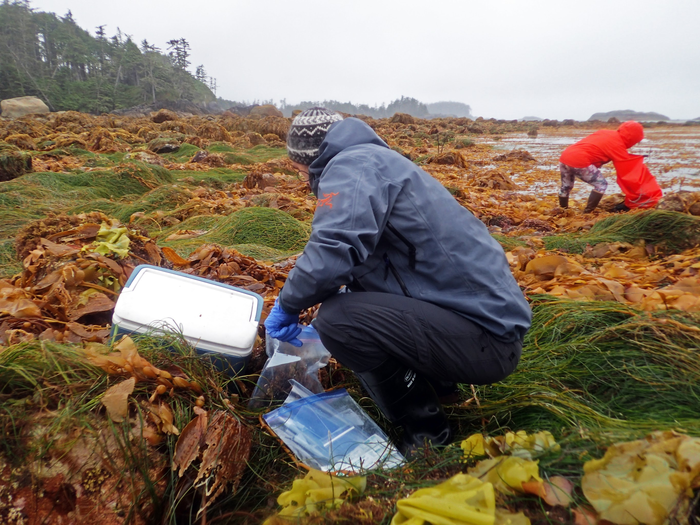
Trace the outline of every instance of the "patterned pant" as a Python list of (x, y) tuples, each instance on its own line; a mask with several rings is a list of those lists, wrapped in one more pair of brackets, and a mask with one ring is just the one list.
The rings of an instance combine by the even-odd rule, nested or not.
[(560, 163), (559, 167), (561, 175), (561, 186), (559, 194), (560, 197), (568, 197), (573, 188), (576, 177), (587, 183), (592, 185), (595, 191), (602, 194), (605, 193), (607, 186), (607, 181), (598, 168), (593, 165), (583, 168), (574, 168), (564, 164)]

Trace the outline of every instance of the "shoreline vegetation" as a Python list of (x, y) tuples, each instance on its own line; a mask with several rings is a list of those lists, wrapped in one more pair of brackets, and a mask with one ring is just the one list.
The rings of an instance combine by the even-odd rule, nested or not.
[[(181, 335), (148, 335), (113, 341), (110, 335), (112, 309), (127, 278), (137, 265), (149, 263), (254, 291), (263, 296), (265, 318), (308, 236), (316, 201), (296, 175), (283, 147), (291, 119), (279, 116), (195, 115), (160, 109), (145, 116), (94, 115), (67, 111), (0, 121), (0, 296), (0, 521), (10, 523), (66, 522), (135, 523), (390, 523), (405, 498), (464, 474), (488, 481), (481, 458), (465, 452), (467, 439), (477, 433), (507, 456), (516, 460), (512, 445), (539, 444), (527, 450), (541, 480), (514, 491), (496, 491), (495, 506), (523, 523), (592, 523), (603, 514), (585, 476), (624, 456), (617, 446), (626, 442), (647, 465), (659, 465), (657, 454), (639, 443), (673, 452), (665, 468), (686, 484), (678, 493), (661, 482), (672, 503), (664, 502), (658, 523), (691, 523), (697, 513), (698, 461), (678, 451), (694, 447), (700, 431), (697, 403), (700, 394), (700, 193), (697, 178), (673, 173), (700, 173), (700, 160), (683, 149), (700, 141), (700, 128), (687, 124), (645, 123), (655, 154), (650, 161), (666, 194), (656, 209), (612, 213), (622, 195), (608, 194), (594, 213), (582, 214), (583, 200), (573, 196), (570, 210), (556, 207), (558, 149), (551, 147), (591, 129), (617, 127), (616, 122), (528, 122), (459, 118), (422, 119), (401, 113), (382, 119), (363, 117), (395, 151), (410, 158), (443, 184), (455, 199), (477, 216), (503, 246), (513, 273), (533, 308), (534, 320), (516, 373), (494, 386), (460, 385), (459, 402), (446, 408), (457, 441), (443, 450), (424, 449), (406, 468), (368, 473), (362, 484), (343, 485), (338, 495), (289, 507), (293, 485), (320, 495), (337, 489), (315, 483), (260, 422), (261, 412), (246, 407), (266, 357), (262, 327), (244, 373), (232, 379), (196, 355)], [(392, 438), (394, 432), (348, 370), (332, 360), (318, 375), (325, 389), (345, 388)], [(546, 498), (547, 479), (569, 482), (567, 505)], [(317, 307), (302, 312), (302, 323), (309, 324)]]

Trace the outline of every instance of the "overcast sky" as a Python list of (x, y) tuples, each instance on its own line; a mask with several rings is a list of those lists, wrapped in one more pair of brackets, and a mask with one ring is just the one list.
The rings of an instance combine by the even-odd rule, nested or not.
[(165, 51), (167, 40), (185, 38), (191, 45), (192, 72), (200, 63), (217, 82), (219, 97), (241, 102), (286, 99), (287, 103), (329, 99), (375, 106), (407, 95), (423, 102), (456, 101), (471, 105), (473, 116), (513, 119), (527, 117), (587, 120), (593, 113), (624, 109), (654, 111), (678, 120), (700, 118), (700, 0), (333, 0), (31, 0), (31, 7), (63, 16), (70, 9), (78, 25), (94, 34), (96, 27), (103, 24), (111, 37), (119, 29), (138, 43), (145, 39)]

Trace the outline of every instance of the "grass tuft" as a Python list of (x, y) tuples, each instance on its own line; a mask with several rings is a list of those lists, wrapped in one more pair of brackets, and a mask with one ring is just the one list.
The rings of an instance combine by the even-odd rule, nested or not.
[(656, 246), (663, 252), (677, 253), (700, 243), (700, 218), (690, 215), (671, 211), (657, 210), (650, 210), (634, 213), (611, 216), (599, 221), (586, 234), (562, 234), (543, 238), (546, 249), (551, 250), (557, 249), (574, 253), (583, 253), (587, 246), (591, 246), (601, 243), (621, 242), (634, 243), (640, 240)]

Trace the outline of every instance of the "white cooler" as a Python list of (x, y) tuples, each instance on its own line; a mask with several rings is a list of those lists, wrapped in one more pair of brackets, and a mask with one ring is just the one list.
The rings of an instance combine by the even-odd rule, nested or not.
[(206, 279), (149, 265), (141, 265), (136, 267), (120, 294), (114, 309), (112, 335), (135, 333), (156, 335), (160, 333), (171, 332), (181, 334), (200, 354), (207, 355), (220, 368), (234, 375), (243, 369), (249, 358), (254, 345), (263, 305), (263, 298), (256, 293)]

